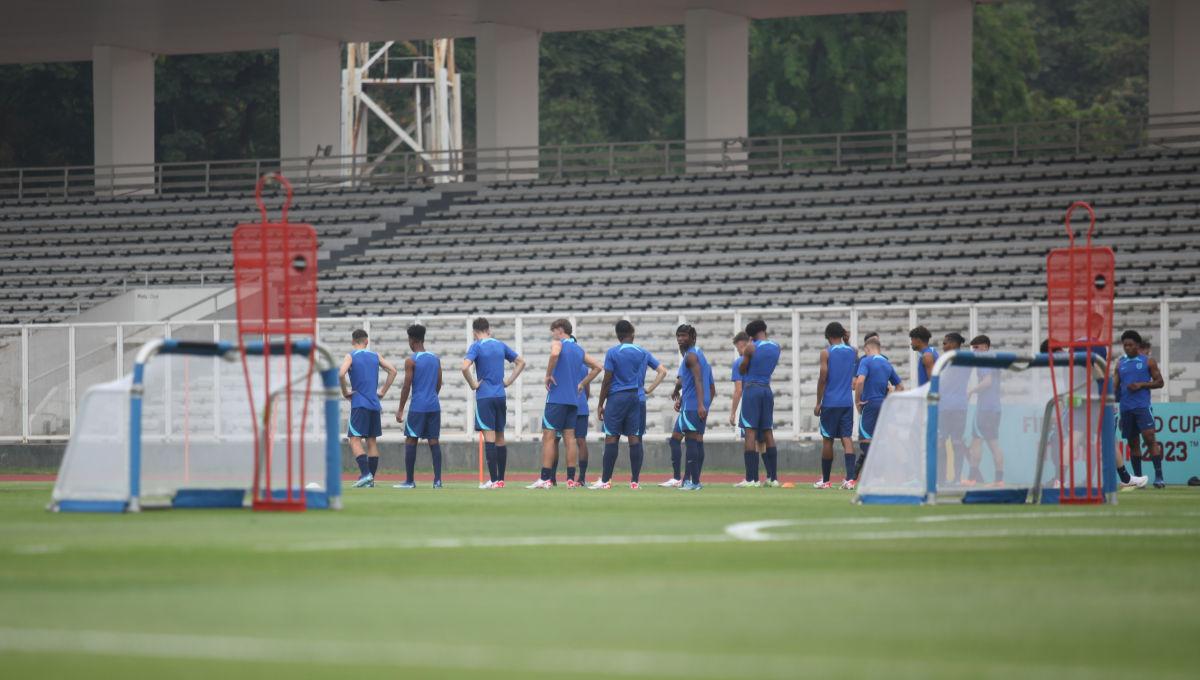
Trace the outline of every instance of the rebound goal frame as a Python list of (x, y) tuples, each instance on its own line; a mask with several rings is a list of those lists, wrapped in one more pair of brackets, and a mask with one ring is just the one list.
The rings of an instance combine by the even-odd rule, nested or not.
[[(127, 491), (122, 498), (65, 497), (53, 500), (49, 509), (64, 512), (139, 512), (143, 507), (142, 497), (143, 403), (147, 365), (158, 355), (176, 355), (217, 358), (232, 363), (247, 355), (284, 354), (312, 358), (316, 365), (311, 368), (320, 376), (324, 401), (324, 466), (321, 490), (308, 490), (304, 496), (308, 509), (341, 509), (341, 454), (339, 432), (339, 410), (341, 397), (336, 364), (328, 348), (307, 340), (294, 340), (289, 344), (281, 342), (263, 343), (247, 342), (243, 348), (232, 342), (198, 342), (163, 338), (148, 342), (139, 351), (130, 377), (129, 398), (128, 448), (126, 452), (128, 463)], [(246, 506), (246, 496), (255, 490), (248, 478), (245, 485), (229, 488), (188, 488), (184, 484), (171, 495), (170, 508), (241, 508)], [(271, 394), (268, 403), (278, 399), (290, 386), (284, 385)], [(263, 412), (264, 421), (272, 418), (269, 405)], [(247, 470), (253, 450), (247, 449)], [(286, 490), (274, 490), (278, 495)]]
[[(1007, 352), (950, 351), (940, 356), (932, 371), (926, 409), (925, 458), (925, 503), (936, 503), (938, 494), (938, 460), (939, 436), (938, 425), (941, 376), (949, 366), (964, 366), (1010, 370), (1049, 368), (1052, 380), (1054, 367), (1083, 367), (1087, 370), (1107, 375), (1105, 360), (1088, 352), (1040, 353), (1029, 357)], [(1056, 416), (1061, 410), (1062, 396), (1057, 393), (1046, 402), (1035, 468), (1036, 477), (1030, 488), (983, 489), (966, 491), (961, 500), (965, 503), (1021, 503), (1026, 502), (1054, 504), (1081, 494), (1101, 496), (1108, 502), (1115, 503), (1117, 482), (1116, 468), (1115, 429), (1116, 416), (1111, 398), (1103, 400), (1100, 429), (1102, 475), (1091, 487), (1043, 489), (1040, 476), (1047, 458), (1052, 424), (1062, 421)]]

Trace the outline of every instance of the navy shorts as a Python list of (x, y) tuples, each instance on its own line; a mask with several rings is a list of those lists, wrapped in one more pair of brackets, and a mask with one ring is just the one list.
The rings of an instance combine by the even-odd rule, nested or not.
[(742, 401), (742, 410), (740, 422), (741, 427), (745, 429), (766, 430), (773, 430), (773, 392), (769, 385), (758, 383), (745, 383)]
[(604, 435), (609, 436), (641, 436), (643, 431), (644, 413), (644, 403), (640, 401), (636, 390), (626, 390), (614, 394), (610, 396), (606, 405), (603, 422)]
[(576, 418), (576, 423), (574, 431), (576, 438), (581, 438), (586, 437), (589, 426), (589, 414), (585, 413), (581, 414), (577, 413)]
[(544, 408), (542, 422), (543, 429), (561, 432), (574, 427), (577, 414), (577, 406), (573, 404), (546, 403)]
[(958, 442), (964, 439), (967, 417), (967, 411), (955, 409), (950, 410), (944, 409), (938, 413), (938, 420), (939, 438), (944, 439), (948, 438)]
[(376, 438), (382, 436), (381, 411), (359, 407), (351, 409), (350, 418), (347, 437)]
[(506, 399), (501, 397), (485, 398), (476, 400), (475, 431), (490, 431), (503, 432), (506, 424)]
[(832, 439), (853, 437), (853, 407), (848, 406), (840, 407), (822, 407), (820, 415), (820, 433), (823, 438)]
[(430, 412), (414, 412), (410, 411), (405, 422), (405, 437), (429, 440), (438, 439), (440, 435), (440, 411)]
[(1121, 434), (1124, 439), (1129, 439), (1142, 433), (1147, 430), (1155, 431), (1155, 423), (1151, 409), (1147, 408), (1140, 408), (1120, 412), (1120, 426)]
[(677, 417), (674, 431), (686, 433), (697, 433), (703, 435), (705, 431), (706, 425), (705, 421), (700, 419), (698, 411), (694, 410), (681, 410)]
[(991, 441), (998, 440), (1000, 427), (1001, 415), (1000, 411), (996, 410), (976, 410), (975, 414), (974, 435), (975, 438)]
[(860, 415), (859, 426), (859, 436), (861, 440), (868, 440), (872, 439), (874, 430), (876, 425), (883, 401), (881, 400), (875, 400), (866, 402)]

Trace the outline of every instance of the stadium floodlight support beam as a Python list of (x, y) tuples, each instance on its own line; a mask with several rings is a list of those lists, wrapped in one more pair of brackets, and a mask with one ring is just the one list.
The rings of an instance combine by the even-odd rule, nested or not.
[(308, 35), (287, 34), (279, 36), (280, 158), (297, 159), (328, 155), (324, 150), (341, 149), (341, 125), (339, 97), (341, 84), (341, 47), (338, 41)]
[[(687, 140), (745, 139), (748, 135), (748, 92), (749, 18), (710, 9), (689, 9), (685, 15), (685, 132)], [(714, 169), (739, 169), (738, 160), (745, 160), (746, 151), (738, 148), (716, 150), (710, 145), (704, 145), (704, 150), (687, 149), (688, 171), (702, 171)], [(711, 162), (716, 168), (706, 167)]]
[[(369, 176), (394, 152), (403, 147), (412, 152), (428, 167), (435, 183), (462, 181), (461, 75), (456, 70), (453, 39), (436, 39), (412, 45), (419, 53), (428, 48), (429, 53), (414, 57), (397, 58), (389, 54), (396, 41), (386, 42), (372, 53), (367, 43), (348, 43), (346, 67), (343, 71), (341, 155), (352, 160), (355, 178)], [(412, 123), (407, 127), (398, 122), (387, 106), (364, 92), (365, 86), (411, 89), (413, 106)], [(396, 135), (376, 157), (369, 158), (366, 131), (370, 115), (374, 115)], [(402, 75), (394, 75), (392, 62), (398, 63)], [(367, 156), (367, 162), (359, 167), (357, 158)]]
[[(972, 123), (973, 0), (908, 0), (907, 23), (907, 130), (919, 130), (970, 127)], [(931, 141), (914, 150), (914, 139), (909, 139), (910, 158), (919, 157), (928, 161), (970, 160), (970, 137), (962, 139)]]
[(92, 49), (94, 129), (94, 161), (97, 167), (95, 186), (99, 192), (117, 191), (130, 185), (152, 184), (155, 158), (154, 113), (154, 54), (118, 47), (97, 45)]
[[(1200, 4), (1194, 0), (1149, 0), (1149, 114), (1176, 114), (1200, 108), (1200, 41), (1196, 37), (1200, 32)], [(1196, 135), (1196, 127), (1188, 126), (1180, 129), (1162, 130), (1158, 134), (1163, 136)]]
[(481, 23), (476, 38), (476, 93), (477, 149), (504, 149), (503, 157), (477, 162), (484, 170), (504, 167), (504, 179), (536, 178), (538, 162), (539, 120), (539, 32), (534, 29), (494, 23)]

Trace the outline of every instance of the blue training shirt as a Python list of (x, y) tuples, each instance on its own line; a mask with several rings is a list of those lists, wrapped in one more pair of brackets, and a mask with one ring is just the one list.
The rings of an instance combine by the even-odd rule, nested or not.
[(547, 393), (546, 403), (551, 404), (577, 405), (579, 396), (577, 389), (585, 374), (580, 373), (583, 366), (584, 352), (572, 338), (566, 338), (561, 343), (561, 350), (552, 375), (555, 382)]
[(939, 385), (940, 401), (941, 409), (946, 410), (962, 411), (968, 409), (968, 383), (972, 372), (969, 368), (951, 365), (942, 373)]
[[(577, 392), (577, 416), (585, 416), (589, 414), (587, 389)], [(591, 370), (583, 363), (583, 359), (586, 355), (586, 351), (580, 346), (580, 371), (581, 381)], [(572, 337), (572, 341), (579, 347), (578, 343)]]
[(380, 363), (378, 354), (368, 349), (358, 349), (351, 352), (351, 365), (348, 375), (352, 390), (351, 403), (352, 408), (364, 408), (380, 412), (381, 407), (378, 395), (378, 377)]
[(743, 377), (744, 382), (769, 385), (772, 374), (779, 361), (781, 350), (780, 346), (772, 340), (758, 340), (754, 342), (755, 351), (746, 374)]
[(862, 391), (862, 401), (867, 402), (882, 401), (888, 395), (888, 385), (899, 386), (902, 381), (892, 365), (883, 355), (868, 355), (861, 358), (857, 372), (857, 376), (865, 376)]
[(623, 343), (610, 348), (605, 355), (604, 369), (613, 375), (609, 393), (614, 393), (636, 389), (640, 400), (645, 400), (644, 379), (647, 368), (657, 369), (660, 365), (659, 361), (645, 349), (635, 344), (629, 343)]
[(991, 412), (1001, 411), (1001, 382), (1003, 370), (993, 368), (980, 368), (975, 369), (978, 384), (982, 384), (986, 380), (991, 381), (983, 389), (977, 392), (977, 399), (976, 406), (979, 410)]
[(682, 386), (682, 411), (698, 411), (697, 388), (694, 377), (686, 364), (686, 358), (688, 354), (693, 354), (698, 358), (703, 383), (701, 387), (704, 403), (706, 410), (711, 404), (711, 387), (713, 383), (713, 374), (710, 365), (702, 351), (698, 347), (692, 346), (683, 356), (678, 373)]
[(1148, 358), (1142, 355), (1133, 357), (1123, 354), (1118, 361), (1117, 370), (1120, 383), (1119, 405), (1122, 412), (1132, 411), (1136, 409), (1151, 408), (1151, 395), (1149, 389), (1129, 390), (1126, 385), (1138, 382), (1149, 382), (1151, 378), (1149, 367)]
[(743, 356), (739, 352), (735, 357), (732, 364), (731, 375), (731, 380), (734, 382), (741, 382), (743, 378), (739, 369)]
[(923, 361), (924, 354), (932, 354), (935, 364), (939, 356), (938, 352), (932, 347), (926, 347), (918, 356), (918, 386), (926, 384), (929, 381), (930, 377), (926, 372)]
[(828, 347), (828, 369), (826, 386), (822, 404), (822, 408), (853, 407), (853, 384), (857, 354), (855, 349), (844, 343), (838, 343)]
[(437, 387), (440, 374), (440, 363), (436, 355), (429, 352), (422, 351), (413, 354), (414, 367), (409, 412), (416, 413), (440, 412), (440, 403), (437, 391)]
[(505, 362), (514, 362), (519, 355), (504, 343), (494, 338), (489, 337), (476, 341), (468, 348), (465, 358), (475, 363), (476, 375), (479, 387), (476, 393), (476, 399), (495, 398), (505, 398), (504, 380)]

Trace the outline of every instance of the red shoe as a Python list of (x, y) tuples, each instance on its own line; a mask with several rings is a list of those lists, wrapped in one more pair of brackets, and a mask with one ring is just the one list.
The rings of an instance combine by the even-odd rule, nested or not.
[(638, 482), (631, 482), (630, 485), (631, 490), (639, 490), (640, 486)]
[(501, 489), (505, 487), (505, 481), (503, 480), (499, 480), (494, 483), (492, 488)]
[(567, 479), (566, 484), (567, 488), (571, 489), (575, 488), (579, 486), (580, 485), (576, 483), (574, 479)]

